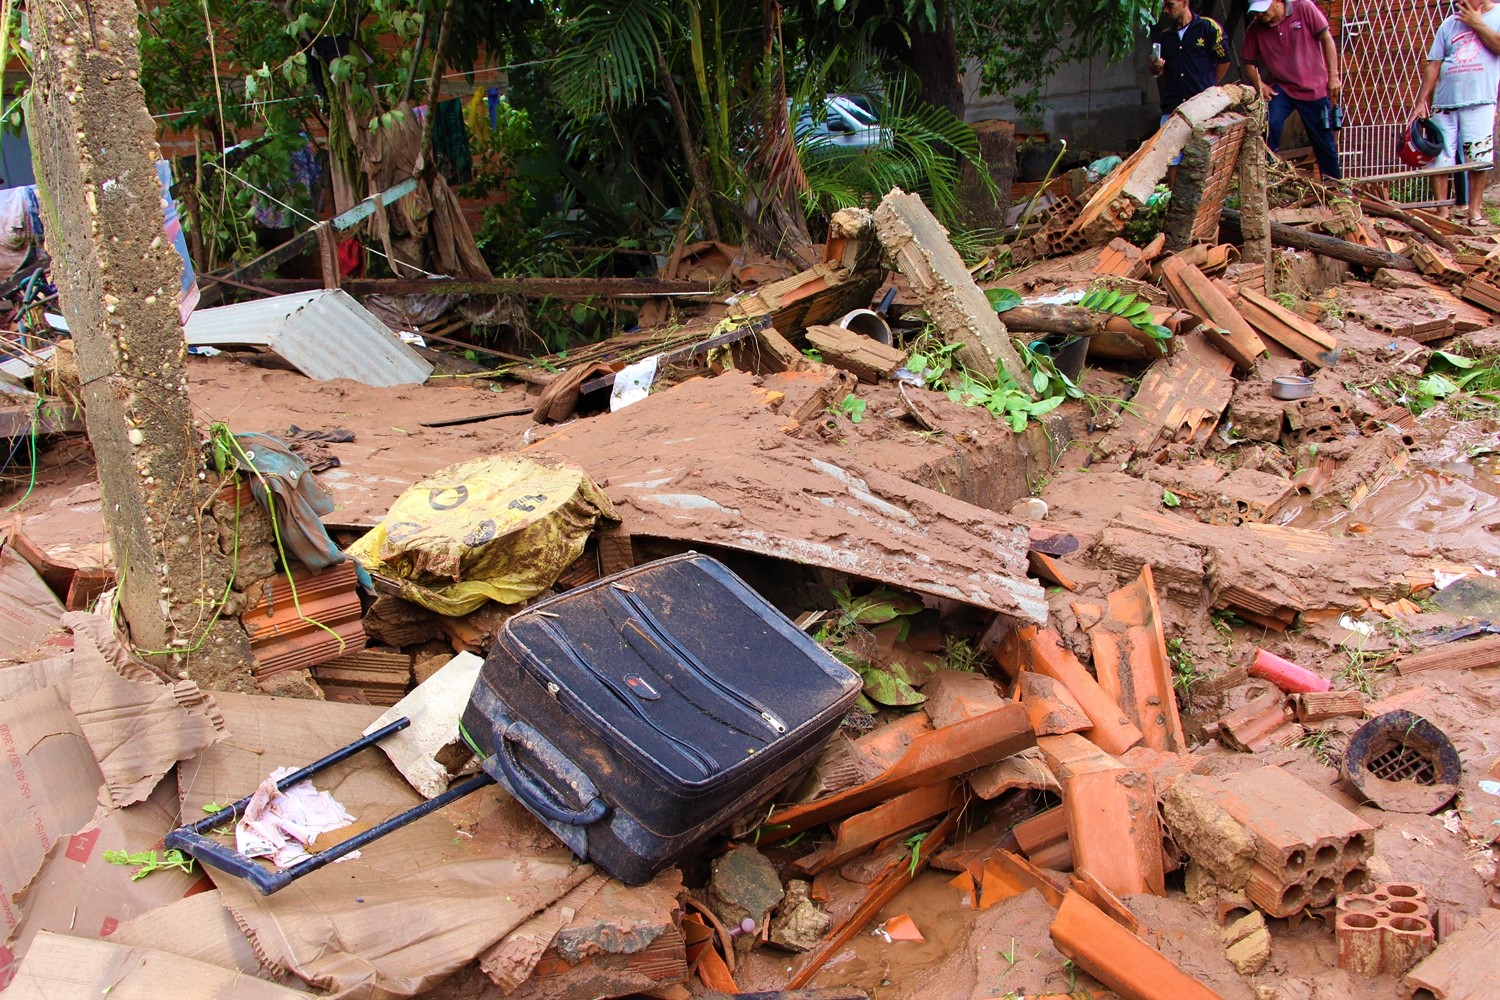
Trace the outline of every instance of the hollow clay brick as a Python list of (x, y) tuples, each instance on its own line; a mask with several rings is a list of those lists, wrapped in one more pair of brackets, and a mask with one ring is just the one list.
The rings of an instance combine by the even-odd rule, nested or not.
[(1373, 844), (1374, 828), (1341, 805), (1277, 767), (1262, 767), (1220, 777), (1184, 776), (1173, 788), (1189, 782), (1203, 790), (1232, 818), (1252, 834), (1255, 858), (1270, 871), (1284, 870), (1299, 877), (1308, 868), (1320, 848), (1333, 847), (1343, 862), (1336, 867), (1354, 866), (1367, 859)]
[(1383, 883), (1364, 893), (1347, 893), (1339, 896), (1335, 928), (1339, 967), (1361, 975), (1401, 975), (1432, 951), (1434, 946), (1434, 924), (1425, 893), (1420, 887), (1409, 883)]
[(1463, 1000), (1494, 995), (1495, 984), (1500, 981), (1500, 910), (1486, 909), (1479, 912), (1407, 974), (1404, 982), (1408, 997), (1431, 997), (1437, 1000)]

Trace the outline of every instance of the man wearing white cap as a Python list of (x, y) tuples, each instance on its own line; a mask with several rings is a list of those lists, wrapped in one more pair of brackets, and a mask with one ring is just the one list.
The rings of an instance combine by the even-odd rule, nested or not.
[[(1500, 9), (1491, 0), (1462, 0), (1457, 12), (1444, 20), (1434, 36), (1411, 120), (1431, 117), (1443, 134), (1443, 149), (1435, 165), (1454, 166), (1461, 141), (1465, 162), (1484, 164), (1469, 175), (1468, 224), (1486, 228), (1489, 224), (1483, 212), (1483, 194), (1493, 158), (1497, 89), (1500, 83)], [(1448, 200), (1452, 180), (1445, 175), (1432, 177), (1434, 196), (1441, 201)], [(1446, 218), (1450, 210), (1444, 205), (1438, 213)]]
[(1240, 52), (1246, 76), (1268, 102), (1268, 143), (1273, 151), (1279, 148), (1281, 132), (1293, 110), (1298, 113), (1308, 134), (1321, 173), (1330, 179), (1342, 177), (1331, 120), (1342, 90), (1338, 54), (1326, 16), (1309, 0), (1251, 0), (1249, 8), (1252, 18), (1244, 36)]

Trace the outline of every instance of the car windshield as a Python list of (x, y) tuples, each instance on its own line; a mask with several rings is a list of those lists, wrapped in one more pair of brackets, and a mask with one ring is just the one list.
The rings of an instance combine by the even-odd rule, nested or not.
[(830, 116), (837, 115), (846, 119), (856, 128), (871, 128), (878, 125), (878, 118), (863, 100), (840, 95), (835, 95), (828, 98), (827, 105)]

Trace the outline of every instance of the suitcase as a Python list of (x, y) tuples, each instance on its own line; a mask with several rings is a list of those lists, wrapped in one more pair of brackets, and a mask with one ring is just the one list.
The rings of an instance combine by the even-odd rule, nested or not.
[(462, 718), (462, 734), (491, 774), (575, 852), (627, 884), (639, 884), (695, 852), (740, 814), (763, 804), (814, 760), (862, 689), (862, 681), (718, 561), (696, 552), (639, 566), (535, 604), (508, 620), (497, 635)]

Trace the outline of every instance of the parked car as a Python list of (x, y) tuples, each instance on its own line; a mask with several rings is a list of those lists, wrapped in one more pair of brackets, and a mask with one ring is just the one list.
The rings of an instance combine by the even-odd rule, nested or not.
[(859, 150), (878, 147), (887, 148), (892, 144), (889, 130), (881, 127), (877, 113), (866, 98), (858, 96), (829, 94), (820, 107), (804, 105), (797, 111), (788, 100), (788, 115), (798, 142), (813, 153), (838, 149)]

